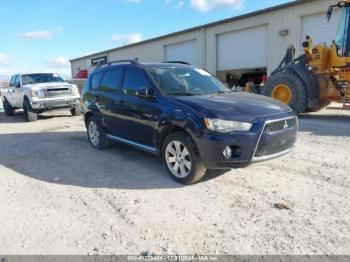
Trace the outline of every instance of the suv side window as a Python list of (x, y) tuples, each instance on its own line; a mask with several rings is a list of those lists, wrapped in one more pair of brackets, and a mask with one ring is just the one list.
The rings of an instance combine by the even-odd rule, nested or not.
[(17, 75), (16, 75), (12, 76), (12, 77), (10, 81), (9, 87), (15, 87), (15, 83), (16, 81)]
[(143, 88), (147, 88), (151, 87), (151, 83), (145, 72), (137, 68), (127, 68), (125, 74), (123, 84), (123, 93), (126, 95), (135, 96), (137, 91)]
[(100, 91), (105, 92), (120, 92), (122, 88), (121, 87), (121, 82), (123, 73), (123, 69), (121, 68), (117, 68), (119, 69), (113, 69), (105, 72), (102, 78), (101, 84), (100, 87)]
[(91, 78), (91, 90), (98, 90), (100, 85), (101, 80), (103, 73), (104, 72), (98, 72), (100, 73), (93, 74)]

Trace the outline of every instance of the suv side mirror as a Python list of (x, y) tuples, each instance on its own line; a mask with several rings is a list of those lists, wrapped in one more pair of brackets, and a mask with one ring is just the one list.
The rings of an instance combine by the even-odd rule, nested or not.
[(21, 86), (20, 82), (19, 84), (18, 82), (16, 85), (16, 88), (20, 88)]
[(153, 89), (147, 88), (143, 88), (139, 89), (136, 93), (136, 96), (139, 98), (149, 100), (153, 100), (155, 98)]

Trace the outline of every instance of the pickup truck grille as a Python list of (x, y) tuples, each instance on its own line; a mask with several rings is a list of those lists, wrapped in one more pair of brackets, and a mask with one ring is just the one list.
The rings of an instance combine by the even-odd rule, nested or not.
[(48, 88), (46, 90), (46, 97), (50, 98), (54, 97), (58, 97), (70, 95), (72, 94), (71, 89), (69, 87), (65, 87), (66, 86), (62, 87)]
[(267, 123), (265, 126), (259, 141), (254, 157), (256, 159), (263, 158), (267, 158), (271, 156), (277, 155), (281, 153), (286, 152), (293, 147), (297, 140), (298, 121), (296, 117), (292, 118), (279, 120)]

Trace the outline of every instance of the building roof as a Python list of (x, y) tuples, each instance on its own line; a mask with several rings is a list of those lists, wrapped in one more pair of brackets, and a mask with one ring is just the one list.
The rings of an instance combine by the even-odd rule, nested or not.
[(70, 60), (70, 62), (98, 55), (103, 54), (107, 52), (115, 51), (123, 49), (130, 47), (136, 46), (155, 41), (178, 35), (181, 34), (199, 30), (214, 26), (231, 22), (263, 14), (270, 12), (277, 11), (282, 9), (299, 5), (304, 3), (311, 2), (317, 0), (296, 0), (294, 1), (275, 6), (259, 10), (241, 15), (213, 22), (183, 30), (164, 35), (135, 43), (126, 45), (111, 49), (106, 50), (76, 58)]

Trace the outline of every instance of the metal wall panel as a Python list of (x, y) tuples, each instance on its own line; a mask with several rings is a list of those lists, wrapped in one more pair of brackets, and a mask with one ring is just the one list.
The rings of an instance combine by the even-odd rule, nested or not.
[(248, 29), (231, 32), (218, 35), (217, 40), (217, 55), (218, 71), (240, 69), (262, 68), (267, 67), (268, 59), (267, 60), (268, 50), (268, 26), (260, 26)]

